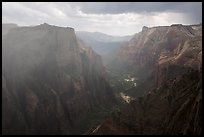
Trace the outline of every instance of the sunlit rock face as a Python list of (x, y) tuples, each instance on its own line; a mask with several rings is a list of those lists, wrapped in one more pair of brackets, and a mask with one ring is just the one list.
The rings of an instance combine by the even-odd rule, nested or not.
[(161, 26), (149, 28), (143, 27), (142, 31), (138, 33), (130, 40), (128, 45), (124, 46), (121, 49), (117, 59), (124, 63), (129, 65), (136, 66), (142, 70), (143, 72), (152, 70), (153, 74), (155, 78), (155, 82), (159, 85), (162, 81), (158, 79), (159, 74), (164, 68), (167, 69), (170, 64), (173, 65), (192, 68), (196, 70), (201, 70), (202, 58), (201, 59), (202, 53), (202, 24), (185, 26), (180, 24), (177, 24), (169, 26)]
[[(83, 133), (85, 129), (79, 129), (79, 125), (82, 127), (86, 125), (89, 120), (88, 116), (94, 109), (109, 105), (115, 100), (111, 89), (105, 79), (104, 74), (104, 68), (102, 64), (101, 57), (94, 52), (91, 48), (86, 48), (83, 44), (83, 42), (76, 39), (75, 33), (73, 28), (64, 28), (45, 24), (32, 27), (20, 27), (11, 29), (4, 38), (2, 44), (2, 88), (2, 126), (3, 134), (62, 134)], [(79, 122), (83, 120), (87, 120), (83, 123)]]
[[(157, 64), (158, 60), (160, 64), (167, 61), (167, 57), (171, 57), (173, 62), (178, 63), (180, 63), (188, 65), (195, 68), (195, 69), (199, 69), (199, 64), (200, 58), (196, 56), (200, 56), (202, 49), (202, 26), (200, 23), (199, 25), (195, 25), (185, 26), (181, 25), (163, 26), (155, 27), (151, 28), (143, 27), (143, 31), (140, 32), (136, 34), (135, 35), (129, 42), (130, 43), (122, 48), (121, 47), (120, 53), (121, 59), (123, 59), (132, 63), (134, 63), (141, 66), (148, 64), (150, 65), (152, 61), (156, 62)], [(187, 57), (191, 58), (193, 60), (192, 62), (188, 62), (189, 60), (182, 59)], [(194, 55), (189, 55), (189, 54), (193, 54)], [(190, 51), (193, 50), (193, 52)]]
[[(121, 50), (119, 56), (120, 61), (133, 66), (137, 66), (143, 73), (147, 73), (150, 69), (152, 72), (151, 74), (154, 79), (154, 86), (146, 91), (147, 94), (141, 97), (131, 100), (127, 105), (115, 112), (103, 122), (94, 130), (93, 129), (92, 134), (125, 134), (148, 135), (177, 135), (181, 134), (190, 135), (200, 135), (202, 132), (202, 127), (201, 123), (202, 115), (202, 70), (202, 24), (196, 25), (185, 26), (178, 24), (177, 25), (156, 27), (150, 28), (144, 27), (142, 32), (136, 34), (134, 38), (130, 40), (129, 45), (124, 46)], [(150, 78), (145, 81), (150, 83)], [(138, 88), (134, 91), (137, 92)]]

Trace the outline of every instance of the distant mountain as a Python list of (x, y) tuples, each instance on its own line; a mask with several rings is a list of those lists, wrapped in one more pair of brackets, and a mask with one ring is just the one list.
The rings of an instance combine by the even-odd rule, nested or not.
[(76, 31), (76, 35), (84, 39), (89, 40), (93, 40), (103, 42), (121, 42), (128, 41), (133, 37), (131, 36), (113, 36), (98, 32), (92, 32), (80, 31)]
[(132, 36), (113, 36), (105, 34), (98, 32), (91, 32), (77, 31), (76, 34), (78, 38), (83, 40), (86, 45), (90, 47), (100, 55), (102, 56), (103, 61), (105, 65), (109, 62), (114, 59), (120, 47), (127, 44), (127, 40), (128, 42), (130, 40)]

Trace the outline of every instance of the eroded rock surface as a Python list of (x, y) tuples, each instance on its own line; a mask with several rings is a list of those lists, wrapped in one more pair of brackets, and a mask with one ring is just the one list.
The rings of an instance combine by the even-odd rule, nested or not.
[(18, 27), (10, 30), (3, 40), (2, 47), (2, 99), (3, 97), (2, 106), (2, 126), (3, 134), (81, 134), (85, 132), (91, 118), (89, 115), (97, 110), (98, 112), (102, 108), (109, 106), (114, 102), (114, 96), (111, 89), (104, 76), (104, 68), (102, 64), (101, 57), (98, 55), (90, 48), (85, 47), (82, 42), (77, 40), (76, 36), (73, 28), (64, 28), (45, 24), (32, 27)]
[[(148, 82), (152, 82), (148, 78), (153, 78), (154, 87), (153, 86), (147, 90), (141, 91), (146, 93), (141, 97), (137, 97), (128, 104), (116, 111), (95, 129), (90, 134), (125, 134), (148, 135), (159, 135), (163, 134), (172, 135), (182, 134), (193, 135), (200, 135), (202, 132), (201, 118), (202, 120), (202, 62), (202, 24), (196, 25), (185, 26), (178, 24), (170, 26), (162, 26), (150, 28), (144, 27), (141, 33), (136, 34), (134, 38), (130, 40), (129, 45), (123, 47), (118, 56), (121, 62), (123, 62), (130, 66), (136, 66), (141, 72), (146, 73), (150, 72), (149, 76), (143, 85), (145, 87)], [(134, 92), (138, 92), (139, 88), (131, 91)]]

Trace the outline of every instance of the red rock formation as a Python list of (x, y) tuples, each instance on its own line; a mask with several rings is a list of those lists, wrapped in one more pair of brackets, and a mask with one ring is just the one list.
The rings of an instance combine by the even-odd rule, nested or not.
[[(191, 25), (187, 26), (179, 25), (173, 25), (171, 26), (162, 26), (150, 28), (146, 28), (141, 32), (135, 35), (133, 39), (130, 40), (129, 45), (124, 46), (122, 47), (118, 56), (121, 62), (125, 62), (133, 66), (138, 66), (142, 70), (154, 70), (155, 78), (157, 80), (161, 69), (166, 68), (171, 64), (181, 66), (190, 67), (197, 70), (201, 70), (202, 58), (201, 60), (202, 52), (202, 25)], [(160, 83), (159, 81), (155, 81), (155, 83)]]
[(146, 135), (159, 135), (163, 134), (168, 135), (176, 135), (180, 134), (191, 135), (200, 135), (202, 131), (201, 121), (202, 117), (202, 88), (201, 84), (202, 80), (201, 76), (202, 74), (202, 25), (196, 25), (185, 26), (181, 25), (173, 25), (168, 27), (167, 26), (163, 27), (144, 28), (142, 32), (136, 34), (134, 38), (130, 41), (128, 45), (122, 48), (119, 55), (120, 61), (129, 65), (136, 66), (141, 70), (140, 72), (146, 73), (150, 70), (152, 70), (155, 84), (154, 89), (150, 89), (150, 92), (142, 97), (137, 98), (122, 108), (116, 111), (94, 130), (93, 130), (91, 134), (123, 134)]

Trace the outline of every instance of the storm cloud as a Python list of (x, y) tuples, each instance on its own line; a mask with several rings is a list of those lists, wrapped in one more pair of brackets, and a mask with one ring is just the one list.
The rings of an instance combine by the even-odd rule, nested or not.
[(90, 2), (85, 3), (81, 2), (74, 2), (70, 4), (75, 7), (79, 6), (82, 11), (86, 13), (99, 13), (106, 14), (104, 13), (114, 14), (121, 13), (134, 12), (138, 13), (147, 12), (163, 12), (167, 11), (176, 12), (183, 12), (183, 13), (196, 11), (197, 12), (201, 12), (197, 10), (200, 9), (201, 11), (202, 5), (201, 3), (191, 2), (96, 2), (88, 3)]
[(59, 2), (54, 3), (38, 2), (14, 2), (16, 3), (10, 2), (8, 3), (4, 2), (2, 4), (2, 19), (3, 23), (16, 23), (19, 25), (37, 25), (41, 24), (45, 22), (52, 25), (65, 26), (69, 26), (74, 28), (78, 31), (90, 31), (92, 32), (97, 31), (112, 35), (130, 35), (136, 33), (141, 30), (142, 26), (150, 26), (148, 27), (176, 24), (196, 24), (202, 22), (202, 2), (137, 2), (74, 2), (65, 2), (67, 3)]
[(141, 13), (139, 14), (146, 13), (155, 13), (168, 12), (179, 13), (188, 14), (189, 17), (194, 20), (200, 22), (202, 21), (202, 3), (200, 2), (98, 2), (88, 3), (78, 2), (74, 3), (74, 2), (70, 4), (74, 7), (80, 7), (80, 10), (85, 13), (89, 13), (106, 14), (111, 14), (130, 13)]

